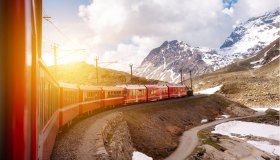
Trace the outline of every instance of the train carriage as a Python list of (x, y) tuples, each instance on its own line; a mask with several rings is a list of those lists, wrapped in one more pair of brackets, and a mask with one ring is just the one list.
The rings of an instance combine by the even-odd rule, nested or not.
[(43, 62), (40, 61), (38, 69), (39, 69), (39, 78), (38, 99), (39, 99), (38, 104), (37, 130), (38, 136), (38, 158), (41, 159), (49, 159), (50, 156), (54, 145), (57, 132), (59, 128), (59, 107), (60, 105), (59, 100), (60, 94), (59, 85), (54, 78), (48, 71), (43, 63)]
[(158, 85), (159, 91), (159, 99), (162, 100), (160, 99), (165, 99), (169, 97), (168, 94), (168, 87), (165, 85)]
[(101, 106), (105, 108), (108, 107), (113, 107), (124, 103), (124, 94), (123, 96), (124, 89), (120, 87), (102, 87), (102, 97), (103, 101), (101, 105), (103, 105)]
[(127, 85), (123, 86), (119, 86), (123, 88), (124, 88), (124, 103), (127, 104), (135, 103), (146, 102), (147, 99), (146, 94), (146, 87), (143, 85)]
[(60, 93), (61, 91), (60, 104), (60, 127), (61, 127), (68, 123), (69, 124), (71, 123), (73, 119), (77, 117), (79, 114), (79, 101), (80, 103), (79, 96), (79, 90), (78, 86), (74, 84), (60, 83), (60, 88), (61, 86)]
[(90, 112), (98, 109), (102, 107), (102, 103), (103, 99), (102, 97), (103, 91), (101, 87), (93, 86), (82, 85), (81, 87), (80, 85), (80, 96), (81, 102), (79, 112), (81, 115), (86, 113), (90, 113)]
[(159, 91), (160, 93), (159, 86), (157, 85), (145, 85), (147, 90), (146, 97), (147, 97), (147, 101), (155, 101), (160, 100), (160, 95)]
[(186, 96), (186, 86), (184, 85), (166, 85), (168, 86), (169, 98), (173, 98)]

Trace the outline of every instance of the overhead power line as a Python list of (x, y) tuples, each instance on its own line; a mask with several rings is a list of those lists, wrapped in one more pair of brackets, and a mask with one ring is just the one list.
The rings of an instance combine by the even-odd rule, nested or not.
[(55, 29), (63, 36), (70, 41), (75, 44), (77, 42), (74, 41), (65, 34), (64, 33), (64, 32), (49, 19), (52, 17), (44, 17), (46, 18), (42, 17), (51, 24), (52, 24)]

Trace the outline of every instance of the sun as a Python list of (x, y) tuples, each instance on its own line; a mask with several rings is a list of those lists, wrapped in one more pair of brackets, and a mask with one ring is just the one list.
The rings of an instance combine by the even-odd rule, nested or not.
[(42, 57), (42, 59), (46, 65), (51, 66), (57, 64), (55, 65), (64, 64), (75, 62), (86, 61), (89, 55), (86, 53), (85, 49), (81, 49), (65, 48), (65, 49), (58, 50), (60, 49), (55, 49), (51, 52), (43, 52)]

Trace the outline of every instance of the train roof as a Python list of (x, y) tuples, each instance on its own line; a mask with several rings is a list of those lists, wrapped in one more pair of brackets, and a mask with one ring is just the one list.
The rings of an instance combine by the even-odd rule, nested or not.
[(171, 87), (186, 87), (186, 85), (176, 84), (169, 84), (166, 86)]
[(121, 85), (116, 87), (120, 87), (128, 89), (145, 89), (147, 88), (143, 85)]
[(101, 88), (103, 89), (101, 90), (123, 90), (123, 88), (122, 87), (112, 86), (105, 86)]
[(155, 85), (153, 84), (151, 85), (144, 85), (148, 88), (167, 88), (167, 86), (166, 85), (162, 85), (156, 84)]
[(73, 84), (62, 82), (58, 82), (60, 87), (71, 89), (78, 89), (79, 88), (77, 84)]
[(86, 85), (80, 85), (80, 89), (83, 90), (102, 90), (102, 87), (100, 86)]

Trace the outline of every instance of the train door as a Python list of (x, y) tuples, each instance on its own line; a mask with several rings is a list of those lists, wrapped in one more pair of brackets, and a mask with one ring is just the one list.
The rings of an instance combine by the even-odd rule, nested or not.
[(123, 93), (124, 99), (124, 103), (127, 104), (128, 100), (128, 92), (127, 88), (124, 88)]
[(138, 103), (138, 100), (140, 92), (139, 90), (135, 89), (135, 102)]
[(160, 99), (162, 99), (163, 89), (164, 88), (159, 88), (159, 91)]
[(101, 89), (100, 93), (101, 91), (101, 97), (100, 95), (101, 99), (100, 106), (102, 109), (105, 105), (105, 90)]
[(178, 94), (180, 98), (181, 96), (181, 91), (182, 87), (179, 87), (178, 90)]

